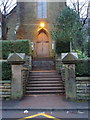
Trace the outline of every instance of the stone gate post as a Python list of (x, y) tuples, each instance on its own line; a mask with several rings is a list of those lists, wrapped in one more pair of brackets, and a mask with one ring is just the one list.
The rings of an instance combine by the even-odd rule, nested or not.
[(62, 61), (65, 66), (65, 88), (66, 98), (69, 99), (76, 99), (76, 84), (75, 71), (75, 63), (77, 59), (77, 57), (75, 57), (72, 53), (68, 53), (62, 60)]
[(23, 66), (22, 65), (24, 64), (25, 60), (25, 54), (21, 53), (11, 53), (13, 54), (9, 54), (8, 61), (11, 65), (12, 69), (12, 75), (11, 90), (11, 98), (14, 99), (21, 99), (23, 96), (23, 82), (21, 77), (21, 73)]

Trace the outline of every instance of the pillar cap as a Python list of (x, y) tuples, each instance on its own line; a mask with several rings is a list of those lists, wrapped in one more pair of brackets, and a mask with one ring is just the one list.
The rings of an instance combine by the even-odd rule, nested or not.
[(68, 53), (62, 60), (63, 63), (66, 64), (73, 64), (77, 61), (77, 57), (72, 54), (73, 53)]
[(10, 64), (24, 64), (25, 60), (25, 53), (10, 53), (7, 60)]

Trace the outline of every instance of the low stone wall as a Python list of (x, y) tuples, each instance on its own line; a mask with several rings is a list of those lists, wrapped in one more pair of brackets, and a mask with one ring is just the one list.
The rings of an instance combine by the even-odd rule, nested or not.
[(60, 58), (56, 58), (55, 62), (56, 70), (59, 72), (57, 73), (61, 73), (62, 66), (62, 62)]
[(63, 82), (65, 82), (65, 66), (63, 65), (62, 67), (61, 74)]
[(6, 81), (2, 80), (4, 81), (0, 81), (0, 98), (3, 99), (10, 99), (11, 97), (11, 80), (6, 80), (8, 81), (4, 80)]
[[(0, 98), (3, 99), (11, 99), (11, 81), (13, 80), (2, 80), (4, 81), (0, 81)], [(22, 77), (21, 75), (22, 79), (23, 83), (22, 81), (23, 84), (23, 95), (25, 95), (26, 91), (27, 79), (29, 71), (28, 69), (24, 67), (21, 72)]]
[[(27, 82), (29, 71), (30, 70), (32, 69), (32, 62), (31, 58), (32, 60), (31, 56), (26, 56), (26, 60), (25, 65), (24, 63), (21, 71), (21, 79), (23, 87), (23, 96), (24, 96), (26, 92), (26, 88)], [(0, 82), (0, 99), (12, 99), (12, 80), (3, 80), (1, 81)]]
[(22, 74), (23, 87), (23, 95), (25, 95), (26, 91), (27, 80), (28, 78), (29, 70), (27, 68), (23, 68), (21, 75)]
[[(76, 100), (81, 100), (86, 101), (90, 100), (90, 77), (76, 77)], [(64, 65), (63, 65), (61, 74), (63, 82), (65, 82), (65, 69)]]
[(76, 77), (76, 88), (77, 92), (76, 90), (77, 94), (77, 99), (80, 100), (90, 100), (90, 77)]

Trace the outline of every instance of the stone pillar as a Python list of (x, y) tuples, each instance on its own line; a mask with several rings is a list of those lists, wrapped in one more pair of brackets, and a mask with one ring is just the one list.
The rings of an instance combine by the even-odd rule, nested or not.
[(24, 57), (25, 59), (25, 54), (20, 54), (22, 53), (17, 54), (19, 53), (13, 53), (15, 54), (10, 54), (8, 58), (8, 62), (11, 64), (12, 68), (12, 75), (11, 90), (11, 95), (12, 99), (21, 99), (23, 96), (23, 82), (21, 72), (23, 67), (24, 61), (25, 63)]
[(75, 71), (75, 62), (77, 59), (73, 54), (69, 53), (63, 58), (62, 62), (64, 63), (65, 67), (65, 88), (66, 98), (69, 99), (76, 99), (76, 84)]
[(23, 82), (21, 76), (22, 65), (12, 65), (12, 84), (11, 82), (12, 90), (12, 99), (18, 99), (23, 97)]

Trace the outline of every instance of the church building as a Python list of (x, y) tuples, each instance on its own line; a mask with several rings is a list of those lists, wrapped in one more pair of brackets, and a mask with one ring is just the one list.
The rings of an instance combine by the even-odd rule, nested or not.
[(59, 12), (64, 8), (66, 3), (64, 2), (47, 2), (47, 0), (38, 0), (35, 2), (18, 2), (16, 7), (13, 9), (9, 15), (8, 20), (8, 39), (14, 40), (19, 39), (29, 39), (31, 43), (34, 50), (33, 56), (34, 55), (36, 57), (48, 57), (52, 56), (52, 42), (51, 33), (54, 29), (54, 27), (55, 21), (57, 17)]

